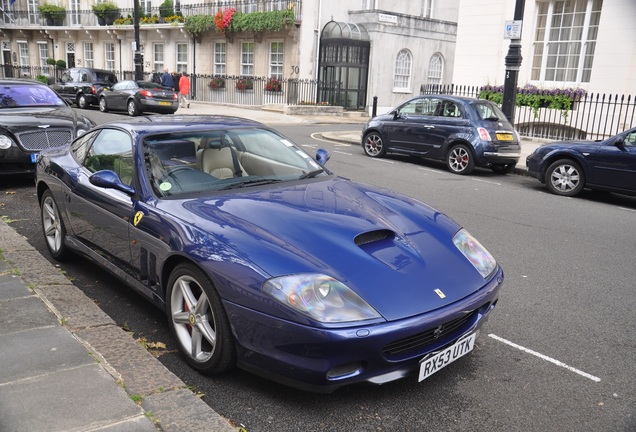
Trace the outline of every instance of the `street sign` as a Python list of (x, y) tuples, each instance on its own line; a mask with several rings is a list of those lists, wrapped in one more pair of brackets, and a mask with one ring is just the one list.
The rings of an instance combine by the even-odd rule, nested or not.
[(505, 27), (504, 38), (507, 39), (521, 39), (522, 20), (516, 20), (514, 21), (506, 21)]

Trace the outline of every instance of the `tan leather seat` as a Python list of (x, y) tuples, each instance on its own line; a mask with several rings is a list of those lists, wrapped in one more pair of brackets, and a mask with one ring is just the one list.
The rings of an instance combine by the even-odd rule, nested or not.
[(200, 170), (217, 178), (222, 179), (244, 176), (247, 175), (244, 169), (241, 165), (235, 150), (230, 146), (226, 144), (219, 147), (215, 146), (214, 143), (206, 142), (201, 142), (201, 147), (197, 153), (197, 163)]

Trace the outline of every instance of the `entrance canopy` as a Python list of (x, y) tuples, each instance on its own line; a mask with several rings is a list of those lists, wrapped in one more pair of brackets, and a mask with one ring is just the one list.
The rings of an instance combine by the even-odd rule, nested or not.
[(330, 21), (325, 26), (322, 32), (321, 39), (351, 39), (356, 40), (369, 41), (369, 36), (364, 26), (353, 23), (349, 23)]

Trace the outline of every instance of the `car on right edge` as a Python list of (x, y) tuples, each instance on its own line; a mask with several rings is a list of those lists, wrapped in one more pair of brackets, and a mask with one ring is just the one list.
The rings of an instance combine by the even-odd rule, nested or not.
[(636, 128), (632, 128), (603, 141), (571, 141), (550, 143), (539, 147), (526, 159), (527, 173), (545, 184), (550, 192), (558, 195), (571, 197), (577, 195), (585, 188), (633, 195), (636, 194)]
[(518, 134), (497, 105), (487, 100), (447, 95), (425, 95), (416, 97), (393, 109), (389, 113), (372, 118), (365, 126), (362, 133), (362, 147), (368, 156), (376, 158), (382, 157), (388, 152), (412, 155), (426, 159), (445, 161), (449, 170), (453, 173), (463, 175), (469, 174), (478, 166), (492, 169), (496, 173), (505, 174), (514, 169), (520, 157), (520, 139)]

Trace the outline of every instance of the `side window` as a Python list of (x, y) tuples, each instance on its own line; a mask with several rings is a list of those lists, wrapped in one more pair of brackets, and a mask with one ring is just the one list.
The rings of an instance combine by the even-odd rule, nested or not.
[(69, 72), (70, 76), (70, 78), (68, 82), (78, 82), (80, 81), (79, 74), (79, 70), (75, 69), (74, 69)]
[(87, 72), (86, 71), (82, 71), (80, 74), (80, 81), (83, 82), (89, 82), (89, 77)]
[(627, 134), (624, 139), (624, 145), (627, 146), (631, 146), (636, 147), (636, 132), (632, 132), (628, 134)]
[(455, 103), (448, 101), (447, 100), (444, 104), (443, 110), (441, 114), (442, 116), (447, 117), (461, 117), (461, 113), (458, 107)]
[(411, 115), (423, 115), (428, 116), (435, 115), (435, 111), (438, 105), (442, 103), (440, 99), (427, 97), (410, 101), (404, 105), (399, 109), (400, 114)]
[(86, 157), (90, 142), (93, 140), (96, 135), (96, 131), (91, 133), (88, 133), (75, 140), (71, 145), (71, 151), (75, 156), (76, 160), (80, 163), (82, 163)]
[(125, 132), (115, 129), (102, 129), (93, 142), (88, 152), (84, 165), (87, 169), (93, 173), (101, 170), (111, 170), (118, 174), (123, 183), (130, 185), (132, 183), (133, 173), (132, 140), (130, 136)]

